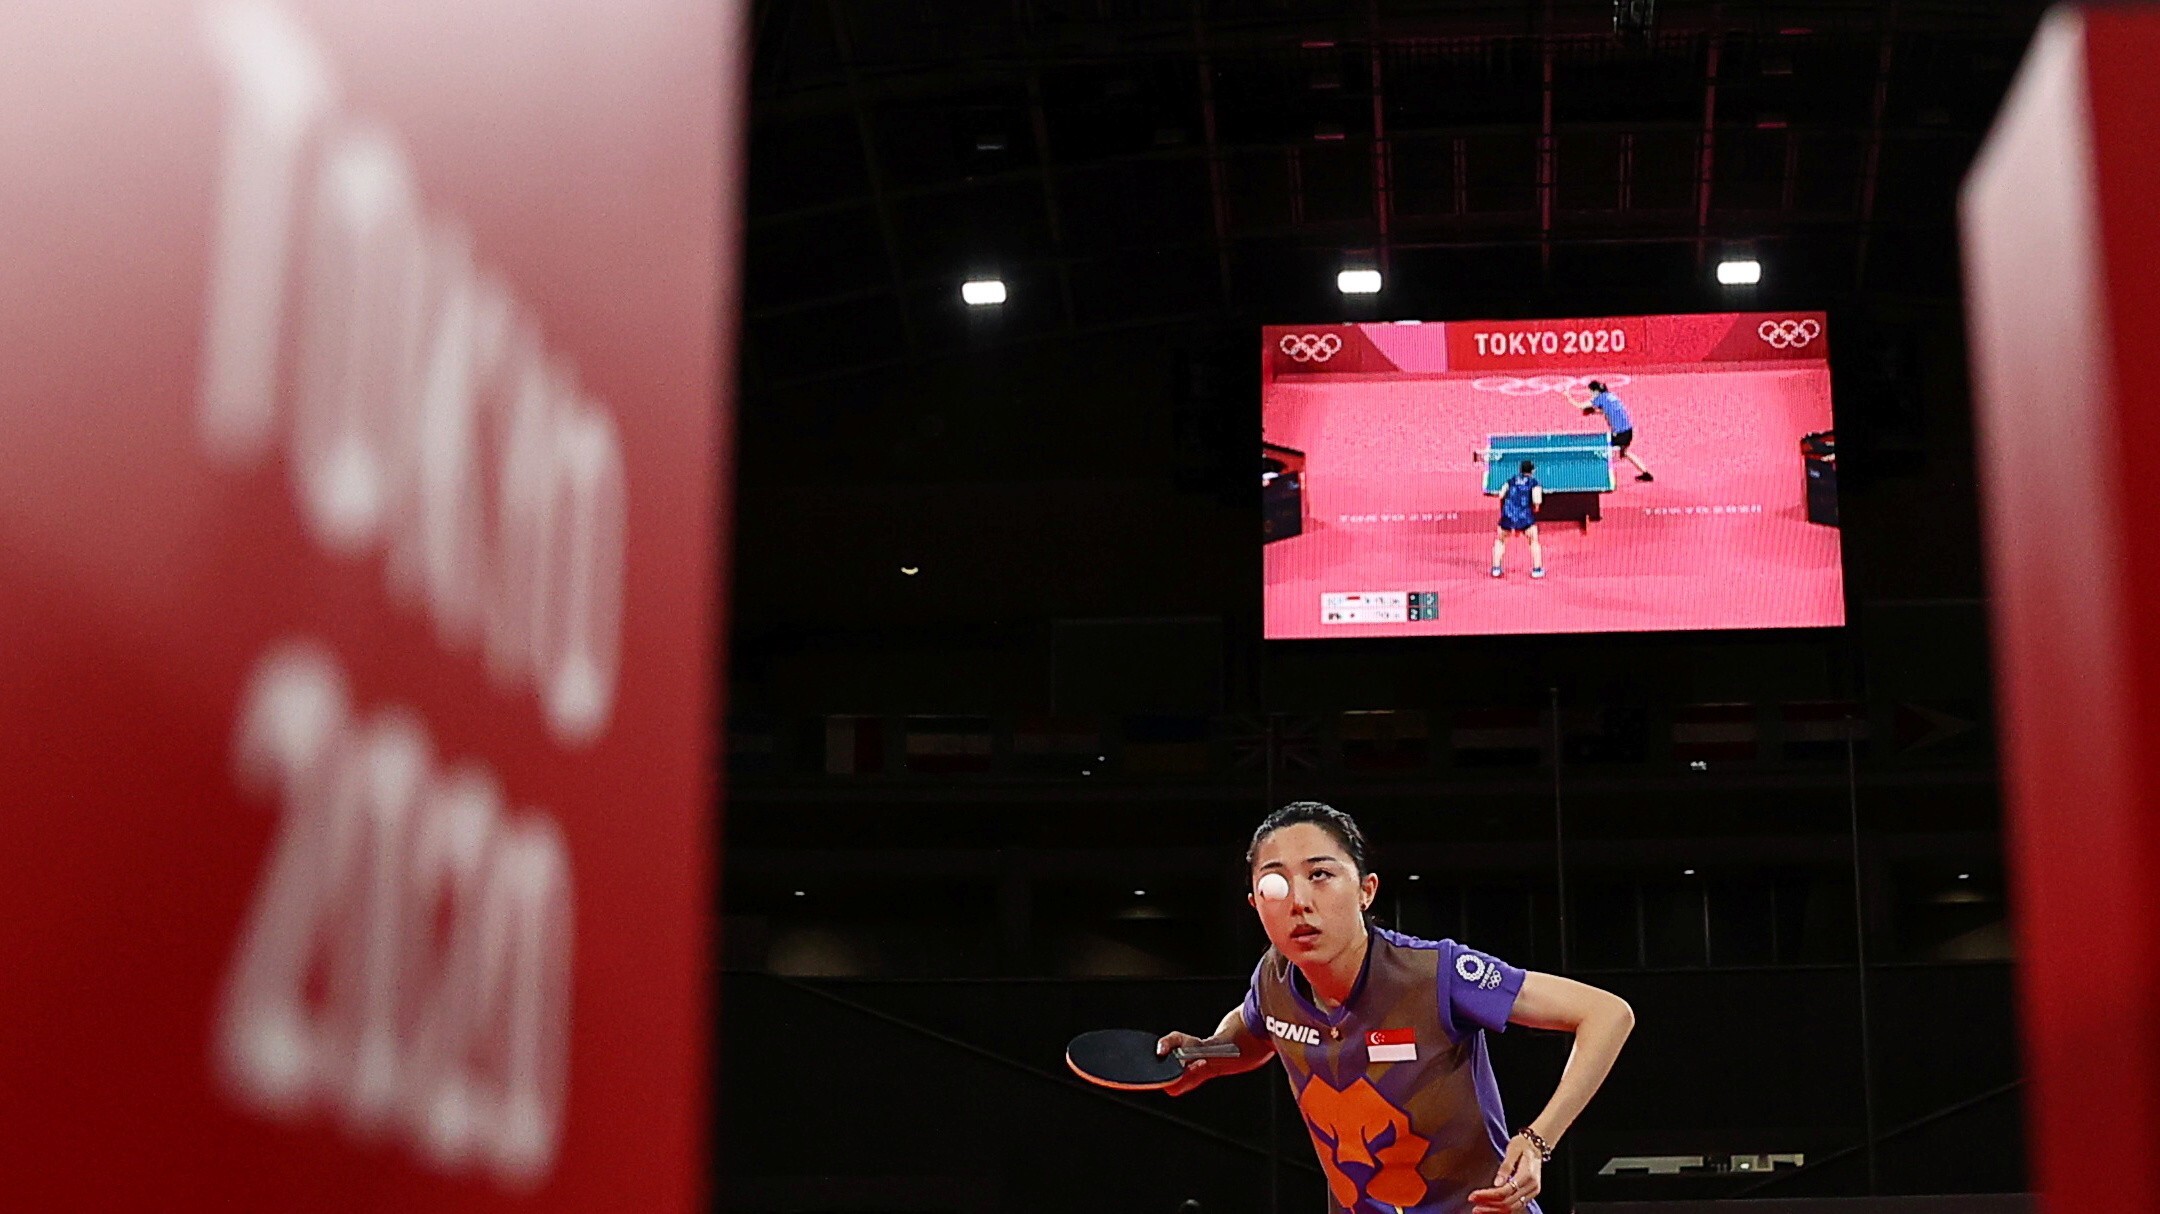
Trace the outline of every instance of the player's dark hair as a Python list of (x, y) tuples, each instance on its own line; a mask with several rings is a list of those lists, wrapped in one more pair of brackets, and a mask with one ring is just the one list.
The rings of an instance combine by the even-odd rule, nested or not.
[(1270, 835), (1288, 826), (1304, 823), (1315, 825), (1327, 833), (1343, 848), (1359, 878), (1370, 872), (1367, 842), (1360, 827), (1350, 815), (1324, 803), (1312, 801), (1300, 801), (1287, 804), (1269, 814), (1254, 832), (1246, 854), (1248, 870), (1256, 860), (1259, 846)]
[(1587, 382), (1586, 386), (1595, 393), (1603, 393), (1608, 390), (1605, 384), (1600, 381), (1592, 380)]
[(1521, 462), (1520, 469), (1521, 474), (1528, 475), (1534, 472), (1535, 468), (1534, 462), (1530, 460), (1525, 460)]

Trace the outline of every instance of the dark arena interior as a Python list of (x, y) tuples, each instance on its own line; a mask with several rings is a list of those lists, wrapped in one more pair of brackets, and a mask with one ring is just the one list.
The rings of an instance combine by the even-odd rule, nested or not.
[[(2041, 14), (2028, 4), (1019, 3), (761, 4), (755, 12), (722, 905), (718, 1123), (721, 1207), (735, 1211), (1307, 1211), (1327, 1199), (1306, 1124), (1279, 1080), (1231, 1082), (1173, 1101), (1086, 1088), (1059, 1061), (1066, 1037), (1104, 1024), (1207, 1032), (1268, 945), (1245, 902), (1244, 842), (1269, 808), (1309, 798), (1351, 811), (1374, 841), (1380, 923), (1618, 992), (1640, 1019), (1609, 1080), (1544, 1171), (1544, 1210), (1679, 1210), (1748, 1197), (1741, 1210), (2027, 1209), (2021, 1079), (1955, 199)], [(1263, 325), (1827, 312), (1837, 439), (1830, 552), (1842, 551), (1842, 614), (1827, 627), (1596, 627), (1559, 634), (1267, 640), (1251, 461), (1263, 400)], [(1516, 1029), (1490, 1041), (1509, 1112), (1536, 1110), (1569, 1057), (1566, 1036)], [(1778, 447), (1771, 510), (1805, 509), (1809, 461), (1795, 441)], [(1671, 530), (1680, 560), (1734, 589), (1710, 540)], [(1666, 485), (1675, 425), (1644, 420), (1643, 450)], [(1758, 260), (1759, 284), (1721, 285), (1720, 261)], [(1002, 281), (1002, 305), (965, 304), (965, 280)], [(1380, 271), (1377, 295), (1338, 290), (1344, 268)], [(1482, 577), (1490, 525), (1481, 514), (1463, 552)]]

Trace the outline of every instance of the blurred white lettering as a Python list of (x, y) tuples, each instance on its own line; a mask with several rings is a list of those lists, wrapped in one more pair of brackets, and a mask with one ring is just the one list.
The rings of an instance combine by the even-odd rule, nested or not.
[(619, 435), (611, 413), (579, 392), (571, 368), (549, 354), (506, 290), (474, 265), (468, 240), (453, 221), (423, 215), (409, 163), (393, 131), (337, 113), (331, 72), (302, 29), (272, 5), (240, 0), (210, 11), (208, 40), (228, 86), (224, 168), (206, 321), (200, 418), (205, 447), (227, 462), (259, 464), (283, 437), (301, 516), (324, 549), (349, 558), (381, 548), (391, 591), (425, 609), (446, 648), (482, 650), (493, 678), (536, 689), (550, 733), (567, 745), (591, 744), (610, 719), (619, 674), (627, 485)]
[(508, 817), (494, 776), (476, 763), (442, 769), (420, 720), (394, 708), (356, 719), (342, 672), (321, 646), (292, 642), (273, 649), (257, 668), (241, 706), (233, 760), (242, 788), (276, 797), (282, 808), (278, 834), (228, 976), (217, 1035), (220, 1071), (246, 1104), (285, 1119), (322, 1104), (334, 1108), (357, 1134), (400, 1134), (446, 1171), (481, 1163), (512, 1184), (534, 1184), (548, 1174), (558, 1149), (567, 1095), (572, 932), (571, 877), (566, 850), (552, 822), (536, 812)]
[(305, 37), (274, 10), (258, 5), (231, 5), (211, 12), (208, 33), (214, 60), (232, 76), (225, 122), (225, 158), (211, 273), (210, 306), (200, 388), (204, 435), (214, 451), (232, 458), (260, 457), (269, 440), (275, 408), (276, 353), (293, 197), (296, 192), (303, 141), (334, 100), (328, 70)]

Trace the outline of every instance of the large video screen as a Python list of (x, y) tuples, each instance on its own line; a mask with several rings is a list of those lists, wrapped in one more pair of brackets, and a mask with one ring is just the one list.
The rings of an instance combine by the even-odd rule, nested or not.
[(1822, 313), (1773, 312), (1524, 321), (1340, 324), (1263, 327), (1262, 485), (1266, 638), (1275, 639), (1819, 627), (1844, 624), (1828, 333)]

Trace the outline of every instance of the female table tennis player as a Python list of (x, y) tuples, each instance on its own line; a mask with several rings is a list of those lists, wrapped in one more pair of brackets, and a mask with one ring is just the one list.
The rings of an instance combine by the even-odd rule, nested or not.
[[(1177, 1096), (1221, 1075), (1250, 1071), (1280, 1056), (1328, 1182), (1332, 1210), (1363, 1214), (1453, 1214), (1536, 1211), (1543, 1163), (1604, 1080), (1634, 1023), (1629, 1005), (1609, 992), (1551, 974), (1527, 972), (1452, 941), (1421, 940), (1370, 924), (1368, 914), (1380, 882), (1369, 868), (1365, 838), (1351, 816), (1318, 802), (1296, 802), (1271, 813), (1255, 832), (1247, 856), (1252, 902), (1272, 945), (1255, 970), (1246, 999), (1206, 1038), (1172, 1032), (1158, 1042), (1158, 1052), (1189, 1045), (1236, 1043), (1238, 1057), (1190, 1060), (1169, 1093)], [(1576, 1041), (1556, 1091), (1543, 1110), (1510, 1136), (1483, 1036), (1512, 1024), (1571, 1032)], [(1267, 879), (1273, 873), (1287, 881), (1287, 892)]]

